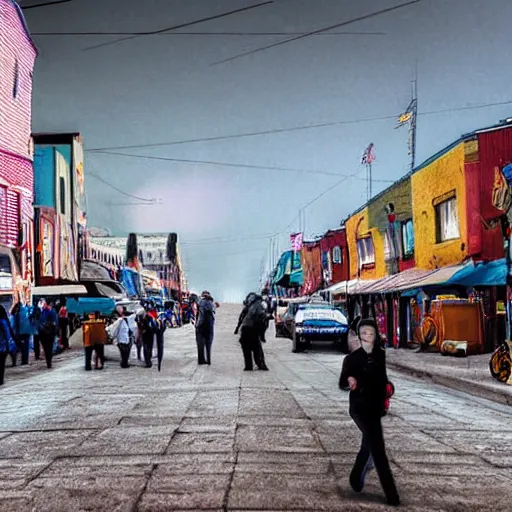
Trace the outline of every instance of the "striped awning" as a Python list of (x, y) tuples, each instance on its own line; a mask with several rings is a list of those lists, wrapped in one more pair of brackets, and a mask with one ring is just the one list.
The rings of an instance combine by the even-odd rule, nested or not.
[(389, 293), (401, 289), (406, 289), (416, 287), (418, 282), (430, 275), (433, 271), (418, 269), (409, 269), (381, 279), (362, 287), (358, 292), (360, 294), (366, 294)]

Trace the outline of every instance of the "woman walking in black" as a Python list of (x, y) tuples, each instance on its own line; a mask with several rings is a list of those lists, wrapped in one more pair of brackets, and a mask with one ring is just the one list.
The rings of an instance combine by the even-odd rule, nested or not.
[(381, 421), (382, 416), (386, 414), (387, 387), (389, 383), (386, 371), (385, 352), (381, 345), (376, 323), (373, 319), (363, 319), (356, 328), (362, 346), (344, 358), (339, 384), (341, 389), (350, 388), (350, 415), (362, 433), (362, 440), (361, 447), (350, 475), (350, 483), (355, 492), (359, 492), (363, 490), (366, 474), (374, 463), (389, 505), (398, 506), (400, 501), (386, 453)]

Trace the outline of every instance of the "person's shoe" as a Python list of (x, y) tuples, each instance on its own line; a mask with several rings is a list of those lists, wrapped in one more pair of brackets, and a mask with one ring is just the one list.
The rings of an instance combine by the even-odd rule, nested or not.
[(85, 371), (92, 371), (92, 368), (91, 367), (87, 367), (86, 366)]
[(244, 368), (244, 371), (253, 371), (253, 368)]
[(354, 475), (351, 473), (349, 480), (352, 488), (356, 493), (360, 493), (363, 489), (364, 485), (364, 481), (362, 478), (358, 478)]
[(389, 497), (386, 499), (388, 505), (398, 507), (396, 506), (400, 506), (400, 499), (398, 495), (397, 493), (397, 495)]
[(264, 366), (257, 368), (261, 371), (269, 371), (268, 367), (266, 365)]

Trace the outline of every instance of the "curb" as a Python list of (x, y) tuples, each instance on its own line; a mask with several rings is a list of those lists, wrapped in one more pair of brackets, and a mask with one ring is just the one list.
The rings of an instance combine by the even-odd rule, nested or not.
[(410, 367), (406, 365), (394, 362), (387, 361), (386, 364), (389, 369), (417, 378), (424, 380), (429, 380), (436, 384), (474, 396), (502, 404), (512, 406), (512, 394), (507, 392), (508, 386), (502, 390), (496, 389), (491, 389), (469, 380), (460, 379), (444, 375), (432, 373), (428, 371)]

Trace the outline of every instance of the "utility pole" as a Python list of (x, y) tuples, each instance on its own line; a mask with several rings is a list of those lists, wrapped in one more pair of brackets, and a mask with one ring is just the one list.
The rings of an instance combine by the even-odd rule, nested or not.
[(416, 61), (415, 77), (412, 83), (412, 96), (411, 107), (410, 132), (410, 140), (409, 144), (410, 148), (411, 164), (410, 171), (414, 170), (415, 166), (416, 148), (416, 140), (417, 118), (418, 107), (417, 90), (417, 63)]
[(376, 159), (373, 151), (374, 147), (374, 143), (370, 143), (364, 152), (362, 157), (361, 162), (366, 168), (367, 190), (367, 202), (372, 198), (372, 162)]

